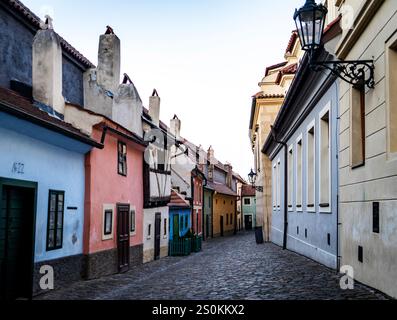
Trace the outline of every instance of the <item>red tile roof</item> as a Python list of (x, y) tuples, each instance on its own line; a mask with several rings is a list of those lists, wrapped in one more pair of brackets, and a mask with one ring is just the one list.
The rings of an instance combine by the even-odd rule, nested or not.
[(256, 196), (256, 192), (255, 188), (250, 185), (243, 185), (242, 190), (242, 197), (252, 197)]
[(285, 61), (281, 63), (280, 63), (267, 67), (265, 72), (265, 76), (268, 76), (269, 72), (270, 71), (275, 69), (280, 68), (284, 66), (289, 62)]
[(257, 94), (252, 97), (254, 98), (259, 99), (263, 99), (280, 98), (284, 98), (284, 94), (265, 94), (262, 92), (258, 92)]
[[(36, 30), (40, 30), (41, 19), (37, 16), (19, 0), (4, 0), (10, 7), (13, 10), (20, 16), (29, 24)], [(64, 51), (66, 52), (87, 68), (94, 68), (95, 66), (85, 57), (77, 50), (65, 40), (61, 36), (57, 35), (59, 36), (61, 45)]]
[(287, 54), (291, 54), (293, 49), (295, 45), (297, 40), (298, 40), (298, 34), (296, 30), (294, 30), (291, 35), (287, 48), (285, 53)]
[(31, 101), (15, 92), (5, 88), (0, 87), (0, 111), (8, 113), (27, 120), (54, 131), (60, 132), (62, 134), (91, 145), (98, 147), (102, 147), (102, 145), (98, 143), (87, 135), (83, 134), (82, 132), (71, 125), (57, 118), (56, 118), (41, 110), (36, 106)]
[(279, 84), (281, 80), (284, 75), (292, 75), (296, 74), (296, 73), (298, 69), (298, 64), (296, 63), (285, 67), (280, 71), (277, 78), (276, 83)]
[(227, 186), (227, 185), (216, 182), (210, 182), (209, 180), (208, 185), (208, 187), (214, 190), (218, 193), (220, 194), (232, 196), (236, 197), (238, 196), (236, 192), (235, 192)]
[(173, 190), (171, 192), (171, 199), (169, 204), (168, 205), (169, 207), (186, 208), (190, 208), (190, 204), (189, 201), (185, 200), (182, 195)]

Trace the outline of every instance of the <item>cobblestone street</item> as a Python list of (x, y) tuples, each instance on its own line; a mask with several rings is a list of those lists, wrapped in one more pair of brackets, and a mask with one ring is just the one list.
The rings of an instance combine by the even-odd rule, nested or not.
[(272, 244), (256, 245), (254, 233), (243, 233), (231, 238), (214, 239), (203, 244), (203, 252), (183, 258), (176, 258), (168, 257), (159, 261), (137, 267), (126, 274), (112, 276), (92, 281), (76, 283), (67, 288), (38, 297), (36, 299), (70, 299), (139, 300), (143, 299), (188, 300), (216, 300), (221, 299), (230, 300), (317, 299), (385, 299), (383, 295), (360, 284), (356, 284), (354, 290), (343, 291), (339, 287), (339, 278), (335, 272), (297, 254), (287, 251), (283, 251), (278, 247)]

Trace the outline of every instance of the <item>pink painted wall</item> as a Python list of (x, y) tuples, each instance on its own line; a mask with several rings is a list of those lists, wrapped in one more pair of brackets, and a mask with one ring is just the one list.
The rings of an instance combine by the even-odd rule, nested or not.
[[(143, 147), (132, 142), (118, 137), (114, 134), (108, 131), (104, 145), (104, 149), (93, 149), (90, 154), (86, 156), (86, 192), (85, 215), (85, 231), (84, 252), (85, 254), (108, 250), (117, 248), (117, 204), (130, 204), (131, 207), (135, 206), (136, 210), (136, 235), (130, 237), (130, 247), (143, 244), (143, 229), (142, 231), (143, 220)], [(114, 204), (114, 212), (113, 239), (107, 240), (102, 240), (103, 230), (103, 204)], [(118, 157), (117, 149), (119, 140), (127, 144), (127, 177), (118, 174)], [(102, 130), (94, 129), (93, 138), (99, 141), (102, 134)]]

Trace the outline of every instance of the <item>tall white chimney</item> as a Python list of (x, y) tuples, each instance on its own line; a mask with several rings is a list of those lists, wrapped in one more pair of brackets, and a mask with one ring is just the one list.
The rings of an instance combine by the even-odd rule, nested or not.
[(62, 49), (58, 35), (53, 31), (52, 19), (48, 16), (46, 16), (46, 20), (41, 29), (36, 34), (33, 41), (32, 54), (32, 73), (33, 97), (35, 100), (53, 108), (58, 113), (64, 115), (65, 100), (62, 94)]
[(105, 34), (100, 36), (99, 45), (98, 56), (97, 79), (97, 84), (105, 89), (115, 93), (119, 85), (120, 81), (120, 61), (121, 57), (120, 50), (120, 40), (115, 34), (112, 28), (108, 26)]
[(152, 121), (158, 128), (160, 121), (160, 104), (161, 100), (158, 94), (156, 89), (154, 89), (154, 90), (151, 97), (149, 99), (149, 114), (152, 119)]
[(171, 134), (175, 136), (176, 140), (180, 140), (181, 122), (181, 120), (176, 116), (178, 115), (174, 115), (173, 119), (170, 120), (170, 128)]
[(142, 118), (141, 120), (143, 109), (142, 101), (138, 92), (133, 83), (127, 74), (124, 74), (124, 78), (123, 82), (119, 86), (113, 100), (112, 117), (113, 120), (126, 128), (136, 134), (140, 137), (143, 137)]

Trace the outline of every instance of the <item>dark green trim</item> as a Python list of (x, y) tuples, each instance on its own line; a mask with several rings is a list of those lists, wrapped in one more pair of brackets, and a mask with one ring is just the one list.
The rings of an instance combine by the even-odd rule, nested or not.
[[(34, 272), (35, 252), (36, 227), (37, 207), (37, 199), (38, 183), (36, 182), (21, 180), (6, 178), (0, 178), (0, 194), (1, 196), (3, 191), (3, 186), (9, 186), (25, 188), (32, 189), (34, 190), (33, 211), (32, 242), (32, 259), (30, 269), (30, 277), (31, 281), (30, 286), (30, 300), (32, 299), (33, 289), (33, 276)], [(2, 198), (0, 195), (0, 207), (1, 209), (2, 203)]]
[[(47, 252), (52, 251), (58, 250), (63, 248), (63, 240), (64, 222), (64, 218), (65, 196), (65, 191), (55, 190), (49, 190), (48, 196), (47, 225), (46, 250)], [(49, 243), (50, 219), (49, 220), (50, 214), (50, 207), (51, 197), (52, 193), (56, 195), (56, 206), (54, 226), (55, 232), (55, 236), (54, 240), (55, 244), (54, 247), (49, 247)], [(56, 244), (57, 240), (58, 220), (58, 211), (59, 195), (63, 195), (62, 212), (62, 222), (61, 239), (61, 243), (58, 247)]]

